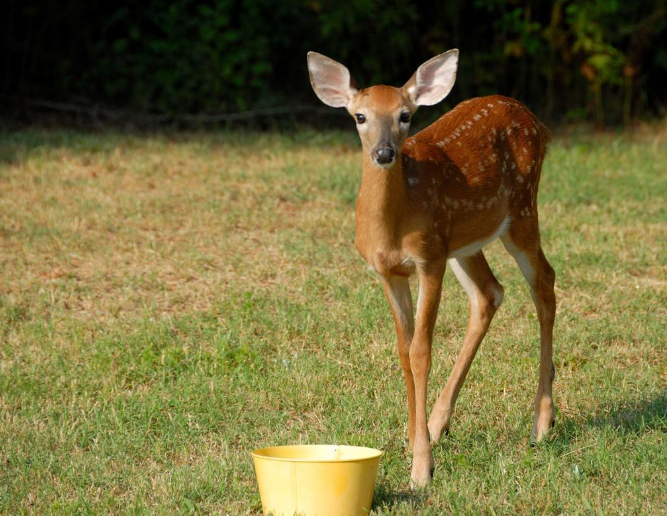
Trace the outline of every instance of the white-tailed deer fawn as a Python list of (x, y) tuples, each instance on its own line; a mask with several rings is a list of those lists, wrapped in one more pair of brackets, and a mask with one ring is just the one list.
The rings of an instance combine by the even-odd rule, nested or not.
[[(491, 96), (464, 101), (418, 134), (408, 137), (411, 116), (419, 106), (437, 104), (451, 91), (456, 77), (458, 50), (451, 50), (425, 62), (402, 88), (380, 85), (358, 90), (346, 66), (313, 51), (307, 55), (311, 83), (317, 96), (330, 107), (345, 107), (355, 119), (363, 150), (363, 170), (356, 211), (356, 249), (379, 275), (394, 316), (400, 357), (407, 387), (409, 443), (413, 451), (412, 482), (421, 487), (432, 479), (434, 464), (431, 446), (448, 430), (457, 397), (479, 346), (503, 297), (503, 288), (492, 273), (481, 249), (498, 237), (516, 261), (531, 290), (540, 323), (541, 357), (532, 438), (539, 441), (554, 423), (552, 337), (555, 314), (554, 273), (541, 248), (536, 201), (541, 170), (549, 132), (525, 106), (509, 97)], [(427, 381), (430, 369), (432, 337), (441, 295), (441, 289), (447, 261), (469, 297), (470, 316), (463, 345), (452, 372), (427, 421)], [(414, 273), (418, 274), (419, 288), (415, 319), (408, 277)]]

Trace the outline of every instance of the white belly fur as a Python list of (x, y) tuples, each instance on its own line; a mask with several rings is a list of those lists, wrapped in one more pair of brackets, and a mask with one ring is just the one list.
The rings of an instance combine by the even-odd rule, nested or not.
[(487, 238), (472, 242), (472, 243), (455, 250), (448, 256), (451, 258), (461, 258), (474, 255), (487, 245), (496, 239), (502, 236), (506, 233), (510, 223), (511, 217), (507, 216), (493, 233)]

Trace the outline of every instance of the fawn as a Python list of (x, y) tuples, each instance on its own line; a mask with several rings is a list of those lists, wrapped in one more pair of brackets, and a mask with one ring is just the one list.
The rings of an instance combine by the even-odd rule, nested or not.
[[(554, 291), (555, 274), (541, 249), (536, 200), (541, 170), (550, 134), (531, 111), (514, 99), (496, 95), (464, 101), (415, 136), (408, 137), (411, 116), (419, 106), (438, 104), (454, 86), (459, 54), (455, 48), (422, 64), (402, 88), (380, 85), (358, 90), (346, 67), (322, 54), (308, 52), (308, 66), (311, 84), (319, 99), (331, 107), (345, 107), (355, 119), (363, 150), (363, 171), (356, 209), (356, 248), (380, 278), (395, 321), (399, 354), (407, 388), (409, 444), (413, 452), (411, 476), (413, 486), (424, 486), (432, 480), (434, 462), (431, 448), (449, 428), (456, 399), (480, 344), (503, 298), (503, 288), (494, 276), (481, 249), (498, 237), (517, 263), (530, 288), (540, 323), (541, 352), (532, 439), (538, 442), (554, 424), (552, 338), (556, 307)], [(427, 382), (431, 364), (432, 337), (440, 301), (442, 284), (447, 262), (469, 298), (470, 317), (460, 354), (427, 422)], [(408, 278), (416, 272), (419, 283), (415, 318)]]

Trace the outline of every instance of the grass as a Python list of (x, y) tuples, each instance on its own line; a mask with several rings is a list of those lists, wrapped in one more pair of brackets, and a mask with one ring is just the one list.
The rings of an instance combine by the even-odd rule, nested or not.
[[(501, 514), (667, 514), (667, 172), (667, 131), (658, 127), (638, 135), (573, 133), (555, 138), (545, 167), (540, 196), (544, 248), (557, 273), (558, 313), (555, 344), (557, 424), (548, 442), (528, 447), (538, 366), (538, 330), (531, 299), (516, 267), (497, 242), (488, 248), (488, 259), (506, 290), (505, 300), (480, 351), (461, 395), (450, 436), (437, 446), (434, 484), (427, 492), (413, 495), (409, 489), (409, 455), (406, 451), (406, 403), (391, 317), (376, 279), (366, 271), (353, 246), (355, 199), (361, 165), (354, 134), (301, 132), (293, 135), (232, 133), (159, 135), (87, 134), (64, 131), (24, 131), (0, 136), (0, 514), (261, 514), (250, 453), (254, 448), (285, 443), (344, 443), (385, 449), (373, 502), (375, 515)], [(464, 332), (468, 306), (462, 290), (448, 272), (437, 328), (429, 394), (432, 403), (446, 379)]]

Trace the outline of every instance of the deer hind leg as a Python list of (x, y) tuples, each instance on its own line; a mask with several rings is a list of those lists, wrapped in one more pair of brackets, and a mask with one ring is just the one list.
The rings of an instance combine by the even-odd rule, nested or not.
[(383, 278), (384, 291), (392, 310), (396, 328), (399, 356), (404, 375), (407, 390), (408, 412), (408, 428), (409, 446), (412, 451), (415, 437), (415, 391), (414, 380), (410, 364), (409, 352), (414, 332), (414, 317), (410, 286), (407, 278), (399, 276)]
[(481, 342), (485, 336), (495, 314), (503, 299), (503, 287), (495, 278), (481, 250), (479, 253), (470, 257), (451, 259), (449, 265), (468, 295), (470, 314), (467, 328), (462, 347), (449, 378), (431, 413), (428, 425), (432, 444), (438, 442), (443, 434), (449, 431), (450, 419), (454, 410), (456, 400)]
[(535, 399), (535, 414), (531, 437), (534, 442), (540, 441), (554, 424), (555, 420), (555, 410), (552, 397), (552, 385), (555, 372), (552, 355), (553, 329), (555, 319), (556, 303), (554, 290), (555, 274), (553, 269), (548, 262), (539, 243), (539, 233), (536, 219), (527, 220), (520, 229), (515, 227), (510, 228), (509, 234), (502, 237), (503, 243), (508, 252), (513, 256), (529, 286), (537, 311), (540, 327), (540, 367), (538, 387)]

